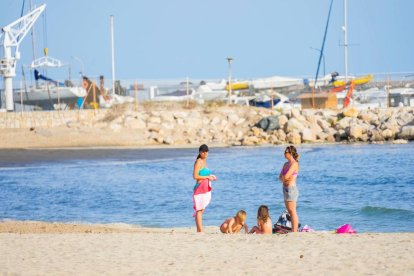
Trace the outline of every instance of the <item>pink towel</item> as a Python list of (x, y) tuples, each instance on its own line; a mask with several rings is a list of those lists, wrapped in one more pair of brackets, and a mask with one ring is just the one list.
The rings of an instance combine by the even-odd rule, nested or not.
[(338, 234), (356, 234), (356, 232), (352, 227), (352, 226), (348, 224), (345, 224), (341, 226), (335, 231)]
[(194, 207), (194, 212), (193, 216), (195, 216), (196, 212), (197, 211), (205, 209), (209, 204), (211, 200), (211, 183), (209, 179), (203, 179), (199, 184), (197, 188), (194, 190), (193, 197), (194, 204), (193, 209)]

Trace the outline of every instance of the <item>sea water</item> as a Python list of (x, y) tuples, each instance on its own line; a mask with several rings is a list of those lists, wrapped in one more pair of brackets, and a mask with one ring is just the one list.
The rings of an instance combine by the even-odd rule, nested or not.
[[(111, 223), (124, 223), (152, 227), (183, 227), (194, 226), (192, 193), (195, 182), (192, 177), (194, 163), (198, 149), (148, 149), (144, 150), (130, 149), (48, 150), (8, 151), (0, 161), (0, 220), (31, 220), (56, 222)], [(302, 226), (306, 224), (316, 230), (333, 230), (348, 222), (358, 232), (414, 232), (414, 143), (401, 145), (386, 144), (380, 145), (310, 145), (297, 147), (300, 156), (300, 169), (297, 185), (300, 192), (297, 209)], [(278, 175), (284, 162), (284, 146), (256, 147), (210, 148), (207, 165), (219, 179), (213, 183), (212, 200), (205, 212), (203, 219), (204, 225), (219, 225), (228, 217), (232, 216), (240, 209), (247, 211), (247, 224), (252, 227), (256, 222), (257, 208), (263, 204), (269, 206), (271, 217), (274, 223), (284, 209), (281, 185), (278, 181)]]

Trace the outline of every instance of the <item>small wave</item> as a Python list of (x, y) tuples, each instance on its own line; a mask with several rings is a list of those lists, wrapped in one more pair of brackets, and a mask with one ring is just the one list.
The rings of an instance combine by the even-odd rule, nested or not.
[(414, 211), (409, 210), (392, 208), (381, 207), (367, 206), (366, 206), (361, 209), (361, 210), (363, 214), (372, 215), (399, 215), (399, 216), (403, 215), (407, 216), (414, 217)]

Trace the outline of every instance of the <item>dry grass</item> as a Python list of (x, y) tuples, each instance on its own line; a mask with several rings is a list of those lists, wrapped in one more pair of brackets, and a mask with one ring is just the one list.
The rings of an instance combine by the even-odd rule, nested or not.
[(189, 101), (187, 102), (188, 101), (182, 102), (182, 107), (186, 109), (195, 109), (198, 105), (196, 101), (192, 100)]
[(120, 105), (115, 105), (110, 108), (102, 120), (104, 122), (110, 122), (114, 120), (123, 115), (128, 108), (129, 106), (129, 104), (118, 104)]

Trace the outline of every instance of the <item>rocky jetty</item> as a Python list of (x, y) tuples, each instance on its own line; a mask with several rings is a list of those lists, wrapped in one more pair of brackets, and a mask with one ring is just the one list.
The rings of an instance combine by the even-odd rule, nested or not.
[(298, 144), (305, 143), (360, 142), (377, 142), (392, 141), (395, 143), (403, 143), (407, 140), (414, 140), (414, 121), (413, 108), (394, 108), (392, 109), (374, 109), (357, 111), (353, 109), (343, 111), (323, 110), (298, 110), (294, 109), (270, 116), (264, 117), (248, 132), (246, 137), (242, 140), (242, 145), (250, 145), (266, 143), (280, 144), (287, 143)]
[[(367, 142), (378, 143), (388, 141), (396, 143), (404, 143), (408, 140), (414, 140), (414, 107), (384, 109), (333, 111), (335, 110), (301, 110), (297, 109), (280, 111), (244, 106), (231, 106), (212, 104), (202, 106), (196, 105), (186, 107), (180, 104), (164, 103), (149, 103), (138, 106), (125, 105), (106, 110), (54, 111), (49, 112), (5, 113), (0, 114), (0, 128), (3, 135), (9, 129), (18, 129), (32, 133), (19, 138), (23, 141), (30, 138), (32, 143), (36, 144), (36, 135), (45, 138), (41, 145), (46, 146), (48, 141), (59, 147), (58, 137), (66, 140), (75, 139), (77, 146), (126, 146), (169, 145), (173, 146), (196, 145), (203, 143), (239, 146), (249, 146), (271, 144), (329, 143), (340, 142)], [(68, 146), (70, 142), (66, 141), (61, 146)], [(12, 147), (9, 145), (0, 145), (0, 147)], [(18, 146), (25, 146), (22, 141)]]

